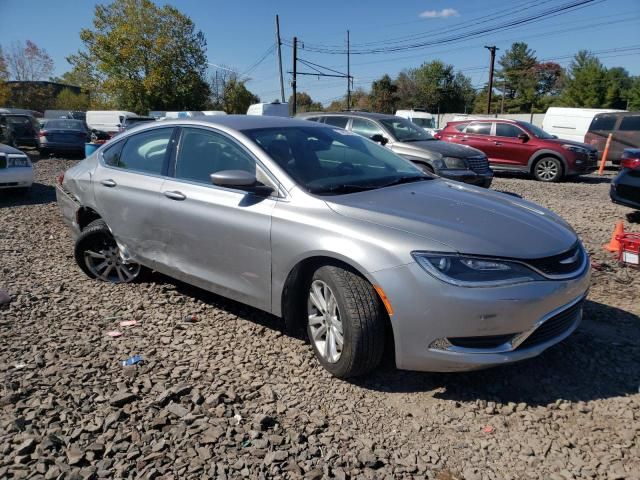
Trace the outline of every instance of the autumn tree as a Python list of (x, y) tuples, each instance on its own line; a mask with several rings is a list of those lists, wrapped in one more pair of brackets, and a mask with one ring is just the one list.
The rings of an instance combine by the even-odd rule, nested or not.
[(53, 61), (45, 49), (38, 47), (34, 42), (27, 40), (24, 44), (21, 42), (14, 42), (6, 55), (6, 59), (11, 79), (17, 81), (31, 81), (48, 80), (53, 70)]
[(231, 78), (225, 85), (222, 96), (222, 103), (224, 111), (229, 114), (245, 114), (248, 108), (251, 104), (258, 103), (260, 99), (246, 88), (245, 81), (241, 81), (236, 78)]
[(108, 97), (120, 108), (140, 112), (152, 110), (201, 110), (208, 103), (209, 87), (205, 79), (206, 61), (204, 33), (196, 30), (193, 21), (174, 7), (167, 5), (159, 7), (150, 0), (116, 0), (109, 4), (96, 4), (92, 29), (84, 29), (79, 33), (85, 48), (67, 59), (73, 66), (71, 75), (82, 80), (85, 88), (97, 87), (99, 93)]

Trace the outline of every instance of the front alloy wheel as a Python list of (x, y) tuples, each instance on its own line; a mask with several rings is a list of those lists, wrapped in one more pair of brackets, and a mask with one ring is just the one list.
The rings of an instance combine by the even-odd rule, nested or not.
[(324, 282), (320, 280), (315, 280), (312, 284), (310, 289), (308, 303), (308, 319), (311, 338), (320, 356), (326, 361), (333, 364), (339, 360), (342, 353), (344, 342), (344, 337), (342, 321), (340, 319), (340, 313), (335, 296), (328, 285)]
[(536, 179), (545, 182), (555, 182), (559, 181), (562, 175), (562, 165), (557, 159), (549, 157), (540, 159), (535, 165), (534, 170), (534, 175)]

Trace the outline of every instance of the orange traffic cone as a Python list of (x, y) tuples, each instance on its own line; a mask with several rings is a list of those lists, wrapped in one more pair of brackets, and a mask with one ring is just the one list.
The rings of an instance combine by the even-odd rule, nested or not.
[(619, 220), (616, 224), (613, 234), (609, 243), (604, 245), (604, 249), (614, 253), (618, 253), (620, 249), (620, 242), (615, 238), (619, 235), (624, 234), (624, 222)]

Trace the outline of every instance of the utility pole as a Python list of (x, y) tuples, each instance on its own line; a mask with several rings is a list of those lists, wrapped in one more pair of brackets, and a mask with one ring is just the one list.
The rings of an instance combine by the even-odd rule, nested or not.
[(275, 16), (276, 28), (276, 40), (278, 56), (279, 74), (280, 78), (280, 82), (281, 102), (285, 103), (284, 83), (283, 76), (282, 63), (281, 46), (282, 44), (280, 36), (279, 16), (277, 15)]
[(347, 31), (347, 110), (350, 110), (351, 94), (351, 86), (350, 65), (350, 34), (348, 29)]
[(495, 46), (485, 46), (485, 48), (489, 50), (491, 55), (490, 65), (489, 82), (488, 100), (487, 109), (487, 114), (491, 114), (491, 102), (492, 98), (493, 78), (494, 72), (495, 56), (495, 52), (499, 49)]
[(295, 116), (297, 111), (297, 99), (296, 88), (297, 66), (297, 37), (293, 37), (293, 67), (292, 76), (293, 74), (292, 83), (292, 116)]

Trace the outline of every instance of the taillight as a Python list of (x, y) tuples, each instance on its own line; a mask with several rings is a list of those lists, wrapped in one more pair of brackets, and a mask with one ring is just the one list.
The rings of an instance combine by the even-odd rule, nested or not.
[(44, 137), (49, 133), (46, 131), (41, 130), (41, 132), (40, 130), (38, 134), (39, 136), (40, 137)]
[(58, 185), (62, 186), (62, 184), (64, 180), (64, 172), (57, 175), (56, 180)]
[(621, 168), (626, 168), (634, 170), (640, 170), (640, 158), (626, 158), (622, 159), (620, 164)]

